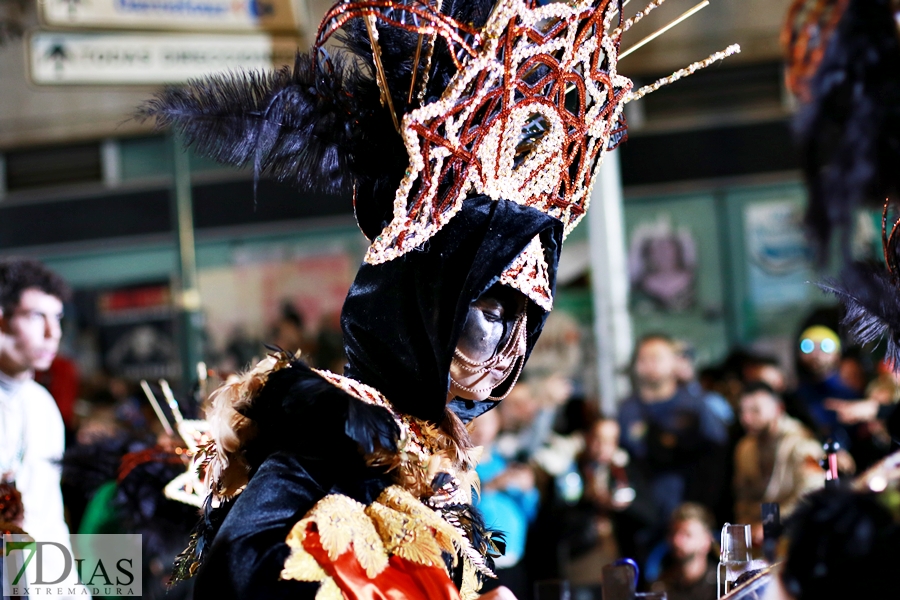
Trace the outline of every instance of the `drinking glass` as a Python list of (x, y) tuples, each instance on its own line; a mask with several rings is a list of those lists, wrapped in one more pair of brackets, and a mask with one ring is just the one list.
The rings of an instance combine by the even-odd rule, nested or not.
[(721, 533), (721, 553), (717, 572), (718, 588), (718, 597), (721, 598), (734, 589), (736, 580), (746, 571), (751, 568), (751, 526), (747, 524), (734, 524), (726, 523), (723, 527)]

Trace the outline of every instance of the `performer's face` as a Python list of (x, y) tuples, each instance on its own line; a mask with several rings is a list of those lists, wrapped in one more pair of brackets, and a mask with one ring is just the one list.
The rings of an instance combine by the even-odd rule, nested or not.
[[(456, 397), (474, 400), (485, 400), (494, 388), (501, 384), (510, 374), (514, 365), (525, 353), (525, 337), (523, 327), (516, 327), (525, 312), (526, 298), (520, 293), (506, 286), (495, 285), (482, 295), (470, 305), (465, 325), (457, 344), (457, 352), (470, 362), (460, 361), (458, 354), (451, 364), (451, 393)], [(487, 363), (480, 367), (473, 369), (470, 363)]]

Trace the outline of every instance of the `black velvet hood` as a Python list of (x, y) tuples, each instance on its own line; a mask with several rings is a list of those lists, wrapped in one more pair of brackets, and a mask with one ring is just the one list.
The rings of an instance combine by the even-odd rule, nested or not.
[[(536, 235), (540, 235), (549, 269), (551, 288), (554, 292), (557, 266), (562, 238), (562, 223), (540, 211), (508, 201), (495, 201), (483, 195), (467, 199), (458, 214), (421, 248), (386, 263), (375, 265), (363, 264), (347, 296), (341, 318), (348, 363), (345, 374), (378, 389), (401, 411), (435, 423), (442, 422), (449, 388), (449, 373), (452, 356), (466, 319), (470, 303), (497, 281), (502, 272)], [(465, 423), (497, 405), (496, 401), (479, 402), (454, 400), (450, 406)], [(542, 329), (547, 313), (529, 300), (527, 353), (531, 351)], [(510, 385), (509, 380), (494, 392), (503, 394)]]

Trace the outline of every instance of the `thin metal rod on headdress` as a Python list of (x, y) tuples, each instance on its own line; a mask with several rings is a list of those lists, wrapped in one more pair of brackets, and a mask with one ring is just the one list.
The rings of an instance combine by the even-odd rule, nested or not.
[(424, 33), (419, 33), (417, 43), (410, 84), (407, 103), (411, 105), (414, 92), (417, 75), (420, 63), (421, 53), (424, 37)]
[(693, 63), (687, 67), (679, 70), (668, 76), (628, 94), (622, 103), (627, 103), (641, 98), (646, 95), (655, 91), (664, 86), (674, 82), (714, 63), (727, 57), (740, 52), (740, 47), (737, 43), (729, 46), (724, 50), (716, 53), (701, 61)]
[(174, 435), (174, 431), (154, 395), (146, 380), (141, 380), (140, 383), (142, 390), (149, 401), (158, 419), (162, 425), (167, 435), (172, 436)]
[(165, 379), (160, 379), (159, 382), (160, 387), (175, 420), (176, 425), (184, 420), (179, 408), (179, 406), (169, 385)]
[[(415, 92), (415, 86), (420, 65), (422, 48), (424, 41), (424, 33), (419, 31), (416, 49), (408, 96), (408, 104), (412, 104), (413, 96)], [(430, 34), (430, 45), (426, 60), (426, 72), (423, 77), (420, 99), (424, 93), (428, 78), (428, 71), (430, 68), (431, 57), (433, 52), (435, 39), (435, 34)], [(429, 2), (430, 6), (439, 12), (442, 7), (443, 0), (438, 0), (435, 2)]]
[(616, 37), (627, 31), (632, 27), (638, 23), (645, 17), (658, 7), (663, 4), (665, 0), (654, 0), (633, 17), (626, 20), (612, 32), (612, 37)]
[[(619, 12), (618, 8), (614, 8), (610, 13), (609, 17), (613, 17)], [(624, 10), (624, 7), (628, 5), (631, 0), (626, 0), (622, 3), (622, 7)]]
[(668, 24), (647, 36), (629, 48), (618, 55), (618, 59), (620, 60), (647, 44), (689, 18), (710, 4), (709, 0), (704, 0), (696, 5)]
[(399, 134), (401, 131), (398, 119), (394, 108), (390, 91), (381, 58), (381, 51), (377, 40), (377, 36), (374, 25), (375, 17), (367, 15), (364, 19), (369, 39), (371, 44), (376, 71), (376, 75), (383, 102), (387, 107), (391, 115), (396, 130)]

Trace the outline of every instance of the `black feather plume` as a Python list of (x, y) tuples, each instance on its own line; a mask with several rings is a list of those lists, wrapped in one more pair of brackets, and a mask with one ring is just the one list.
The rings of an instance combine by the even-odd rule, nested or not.
[(806, 223), (822, 259), (834, 229), (843, 227), (842, 246), (846, 253), (849, 246), (849, 229), (854, 209), (864, 204), (880, 204), (887, 197), (900, 191), (900, 90), (900, 45), (890, 0), (851, 0), (827, 47), (817, 71), (809, 84), (810, 101), (800, 109), (794, 122), (795, 133), (802, 150), (802, 164), (810, 195)]
[(256, 175), (269, 175), (302, 188), (330, 193), (346, 193), (352, 189), (351, 154), (359, 134), (358, 121), (372, 110), (372, 98), (367, 98), (358, 71), (339, 55), (332, 59), (297, 53), (293, 70), (286, 67), (274, 72), (240, 71), (210, 76), (189, 82), (185, 87), (169, 87), (139, 108), (136, 116), (141, 119), (154, 118), (159, 127), (171, 126), (183, 136), (184, 142), (200, 154), (237, 167), (252, 166)]
[[(419, 38), (418, 34), (396, 27), (390, 27), (379, 21), (376, 25), (378, 32), (378, 44), (385, 75), (395, 108), (401, 113), (398, 117), (419, 105), (414, 97), (412, 104), (408, 103), (411, 79)], [(442, 37), (435, 36), (431, 68), (425, 77), (425, 60), (420, 60), (416, 77), (417, 82), (428, 79), (423, 101), (430, 102), (440, 98), (456, 71), (450, 49)], [(485, 24), (495, 5), (494, 0), (454, 0), (441, 3), (441, 12), (457, 22), (478, 28)], [(371, 66), (374, 60), (370, 38), (364, 22), (359, 18), (348, 22), (338, 37), (342, 44), (354, 55), (362, 59), (363, 64)], [(369, 77), (375, 79), (374, 69), (369, 69)], [(422, 43), (430, 43), (429, 36)]]
[[(252, 168), (255, 180), (268, 175), (301, 189), (332, 194), (354, 194), (357, 220), (364, 234), (373, 240), (390, 221), (395, 193), (409, 163), (406, 149), (387, 109), (383, 107), (372, 64), (372, 48), (362, 20), (354, 19), (346, 24), (342, 38), (344, 48), (330, 55), (323, 49), (297, 54), (294, 67), (272, 72), (237, 71), (190, 81), (185, 87), (168, 87), (138, 109), (137, 119), (154, 119), (158, 127), (173, 127), (198, 154), (235, 166)], [(382, 23), (377, 26), (382, 60), (398, 119), (410, 108), (407, 101), (418, 35)], [(456, 71), (449, 47), (438, 35), (423, 101), (428, 103), (440, 97)], [(491, 0), (451, 0), (442, 4), (442, 12), (464, 24), (481, 27), (495, 5)], [(424, 77), (425, 62), (421, 63), (416, 77)]]
[(886, 355), (896, 365), (900, 365), (900, 287), (896, 278), (881, 266), (858, 262), (845, 269), (839, 280), (831, 280), (819, 285), (822, 289), (836, 295), (845, 306), (846, 313), (841, 322), (847, 327), (850, 334), (858, 343), (865, 344), (885, 339), (887, 344)]

